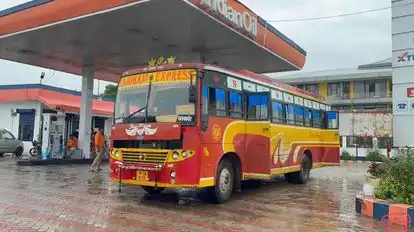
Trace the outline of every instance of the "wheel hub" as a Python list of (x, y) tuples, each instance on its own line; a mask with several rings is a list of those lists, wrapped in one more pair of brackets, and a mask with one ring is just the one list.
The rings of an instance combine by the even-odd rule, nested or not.
[(227, 192), (231, 185), (231, 176), (229, 170), (225, 169), (223, 169), (220, 174), (219, 188), (222, 193), (223, 193)]

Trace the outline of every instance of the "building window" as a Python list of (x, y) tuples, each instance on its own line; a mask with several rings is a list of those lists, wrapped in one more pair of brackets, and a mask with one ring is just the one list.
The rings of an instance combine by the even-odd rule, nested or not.
[(373, 148), (373, 142), (372, 137), (362, 137), (352, 136), (348, 136), (347, 135), (346, 140), (347, 147), (352, 148), (350, 147), (367, 148)]
[(350, 82), (343, 82), (342, 85), (342, 98), (345, 99), (349, 99), (350, 97)]
[(338, 83), (328, 83), (328, 96), (331, 97), (335, 98), (335, 100), (338, 96), (340, 84)]
[(18, 138), (20, 141), (24, 141), (29, 142), (33, 141), (34, 133), (34, 128), (35, 114), (32, 110), (31, 112), (20, 112), (19, 123), (19, 129)]
[(354, 86), (355, 84), (355, 98), (358, 99), (364, 99), (366, 95), (365, 92), (365, 85), (364, 81), (355, 81)]
[(378, 149), (386, 149), (387, 147), (388, 142), (391, 146), (392, 148), (393, 146), (393, 139), (388, 137), (377, 137), (377, 143)]
[(319, 85), (317, 84), (307, 84), (304, 89), (309, 92), (313, 93), (314, 94), (319, 94)]

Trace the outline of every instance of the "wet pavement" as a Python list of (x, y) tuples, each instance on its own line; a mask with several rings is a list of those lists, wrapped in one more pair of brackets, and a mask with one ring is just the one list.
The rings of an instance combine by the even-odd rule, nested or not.
[(122, 193), (118, 193), (118, 186), (110, 182), (107, 172), (89, 173), (88, 166), (20, 167), (7, 158), (0, 159), (0, 231), (217, 231), (277, 231), (286, 232), (293, 231), (302, 232), (315, 231), (319, 232), (330, 231), (407, 231), (395, 227), (391, 228), (370, 218), (361, 217), (355, 213), (355, 195), (362, 187), (366, 167), (362, 165), (334, 167), (313, 170), (309, 184), (302, 186), (290, 185), (279, 179), (258, 187), (253, 185), (246, 186), (241, 193), (236, 193), (228, 203), (221, 205), (212, 204), (202, 191), (199, 196), (183, 205), (177, 204), (178, 198), (175, 192), (168, 192), (159, 196), (148, 195), (138, 187), (123, 186)]

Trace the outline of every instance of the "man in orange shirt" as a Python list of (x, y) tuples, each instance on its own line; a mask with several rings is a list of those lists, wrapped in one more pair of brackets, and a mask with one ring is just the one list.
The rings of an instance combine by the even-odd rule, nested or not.
[(78, 142), (77, 138), (73, 135), (71, 135), (68, 141), (67, 146), (68, 149), (67, 158), (70, 157), (77, 148), (78, 146)]
[(104, 132), (100, 129), (98, 129), (98, 130), (94, 137), (94, 142), (96, 152), (96, 156), (94, 160), (90, 169), (90, 171), (95, 172), (93, 171), (98, 171), (103, 170), (100, 168), (102, 161), (105, 145), (105, 139), (103, 133)]

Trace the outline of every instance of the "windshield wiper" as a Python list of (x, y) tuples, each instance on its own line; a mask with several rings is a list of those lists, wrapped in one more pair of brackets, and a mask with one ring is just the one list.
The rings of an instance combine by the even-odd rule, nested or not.
[[(151, 93), (152, 85), (153, 75), (150, 75), (149, 78), (149, 82), (147, 94), (146, 99), (146, 105), (142, 108), (130, 114), (122, 120), (124, 120), (130, 118), (136, 114), (148, 108), (150, 95)], [(145, 111), (145, 115), (144, 119), (146, 123), (147, 122), (148, 114), (148, 110)]]
[(135, 111), (127, 116), (128, 117), (123, 118), (123, 120), (125, 120), (129, 118), (130, 118), (136, 114), (141, 112), (142, 111), (147, 108), (147, 106), (143, 106), (145, 107), (138, 109), (140, 110)]

